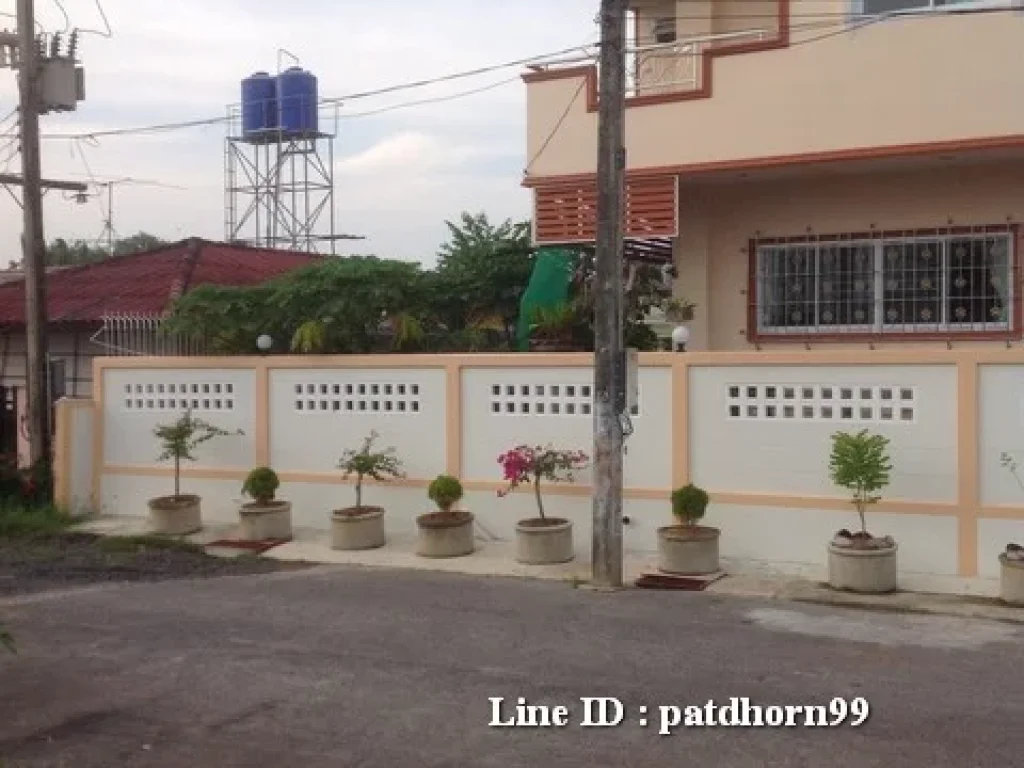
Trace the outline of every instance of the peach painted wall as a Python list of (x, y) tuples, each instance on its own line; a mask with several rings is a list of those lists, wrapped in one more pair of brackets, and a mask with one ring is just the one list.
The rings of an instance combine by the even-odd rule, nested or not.
[[(789, 48), (714, 58), (712, 98), (629, 108), (626, 121), (628, 166), (633, 169), (679, 166), (852, 149), (1024, 135), (1024, 101), (1011, 95), (1019, 91), (1019, 74), (1024, 63), (1024, 13), (911, 16), (888, 20), (812, 42), (841, 27), (807, 28), (803, 17), (794, 20), (793, 44)], [(531, 167), (530, 178), (596, 172), (597, 114), (588, 110), (582, 76), (527, 84), (527, 157), (535, 157), (572, 100), (578, 94), (563, 124)]]
[[(918, 229), (949, 226), (982, 226), (1024, 221), (1024, 161), (1008, 163), (886, 173), (834, 173), (826, 176), (694, 186), (685, 184), (681, 189), (681, 236), (676, 250), (680, 273), (677, 292), (698, 304), (693, 329), (692, 349), (728, 350), (749, 348), (746, 338), (749, 240), (754, 237), (797, 237), (812, 233), (824, 235), (885, 229)], [(793, 348), (793, 343), (766, 343), (765, 347)], [(893, 342), (893, 346), (905, 348), (909, 342)], [(915, 346), (933, 346), (937, 343), (915, 342)], [(828, 348), (827, 344), (814, 344), (814, 348)]]

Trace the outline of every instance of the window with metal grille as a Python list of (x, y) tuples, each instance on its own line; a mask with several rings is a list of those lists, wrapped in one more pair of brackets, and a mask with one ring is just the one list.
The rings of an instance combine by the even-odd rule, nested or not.
[(971, 233), (870, 238), (859, 240), (853, 237), (757, 245), (756, 300), (757, 331), (761, 334), (857, 333), (974, 332), (1008, 331), (1012, 329), (1014, 241), (1009, 230)]

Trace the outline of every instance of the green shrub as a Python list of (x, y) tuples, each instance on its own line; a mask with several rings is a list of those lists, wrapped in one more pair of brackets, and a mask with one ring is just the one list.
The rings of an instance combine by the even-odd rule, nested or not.
[(436, 503), (439, 509), (444, 512), (449, 512), (454, 505), (463, 497), (463, 486), (457, 478), (449, 475), (440, 475), (431, 482), (428, 491), (429, 498)]
[(252, 497), (259, 505), (267, 505), (274, 501), (276, 492), (280, 485), (279, 477), (270, 467), (259, 467), (250, 472), (243, 485), (242, 492)]
[(695, 525), (704, 517), (709, 501), (709, 496), (707, 492), (691, 483), (674, 491), (671, 497), (673, 515), (679, 519), (683, 525)]
[(191, 410), (187, 410), (174, 422), (158, 426), (154, 431), (154, 435), (159, 441), (162, 451), (157, 461), (173, 460), (174, 478), (174, 498), (180, 498), (180, 470), (182, 461), (196, 461), (195, 451), (202, 444), (217, 437), (228, 436), (234, 434), (240, 435), (244, 434), (241, 430), (231, 433), (192, 416)]
[(65, 530), (75, 522), (74, 518), (62, 509), (52, 505), (34, 507), (30, 505), (8, 502), (0, 502), (0, 537), (11, 538), (18, 537), (55, 535)]
[(390, 480), (404, 477), (401, 460), (396, 456), (393, 446), (379, 452), (372, 449), (379, 437), (377, 431), (372, 431), (364, 440), (360, 450), (350, 449), (345, 452), (337, 465), (343, 472), (344, 479), (355, 475), (356, 509), (362, 509), (362, 491), (365, 478), (369, 477), (378, 482), (386, 482)]
[(889, 484), (892, 467), (888, 451), (889, 439), (881, 435), (871, 433), (865, 429), (855, 434), (837, 433), (832, 436), (832, 448), (829, 467), (831, 478), (835, 484), (852, 491), (852, 501), (859, 515), (862, 533), (867, 534), (865, 515), (866, 507), (880, 500), (878, 492)]

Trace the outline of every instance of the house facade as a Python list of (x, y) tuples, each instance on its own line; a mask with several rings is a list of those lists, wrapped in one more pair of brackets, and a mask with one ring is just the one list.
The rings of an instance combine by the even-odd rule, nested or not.
[[(1019, 224), (1024, 218), (1024, 103), (1016, 95), (1024, 65), (1024, 13), (1015, 1), (942, 3), (936, 0), (639, 0), (633, 3), (628, 46), (626, 237), (638, 241), (671, 239), (680, 295), (697, 305), (689, 347), (695, 351), (776, 348), (895, 347), (961, 344), (1005, 345), (1022, 339)], [(590, 61), (535, 68), (524, 76), (528, 93), (527, 172), (524, 183), (534, 194), (537, 245), (593, 242), (597, 146), (597, 70)]]

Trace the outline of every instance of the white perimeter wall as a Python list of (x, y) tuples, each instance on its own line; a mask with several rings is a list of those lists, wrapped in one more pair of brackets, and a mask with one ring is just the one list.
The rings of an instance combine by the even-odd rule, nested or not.
[[(831, 434), (867, 428), (890, 437), (894, 472), (885, 499), (892, 507), (873, 512), (868, 525), (876, 535), (891, 534), (899, 541), (902, 572), (955, 578), (963, 560), (962, 546), (976, 547), (979, 576), (997, 576), (996, 556), (1010, 540), (1024, 542), (1024, 491), (998, 462), (1001, 451), (1016, 451), (1024, 463), (1024, 364), (978, 366), (979, 518), (976, 543), (960, 541), (958, 366), (951, 364), (819, 365), (714, 365), (703, 358), (696, 364), (673, 367), (669, 361), (640, 368), (639, 406), (630, 419), (635, 433), (627, 440), (625, 545), (629, 550), (654, 552), (656, 527), (670, 523), (668, 496), (682, 461), (689, 460), (689, 477), (716, 496), (705, 522), (722, 529), (723, 556), (822, 569), (827, 541), (838, 528), (858, 525), (855, 513), (827, 476)], [(330, 510), (352, 504), (352, 489), (338, 479), (337, 460), (373, 429), (404, 459), (408, 484), (368, 487), (365, 500), (388, 508), (387, 524), (393, 533), (413, 533), (415, 516), (430, 510), (425, 487), (433, 477), (448, 470), (456, 439), (462, 480), (469, 486), (464, 505), (478, 515), (481, 536), (511, 539), (516, 520), (534, 514), (529, 493), (501, 499), (494, 493), (501, 479), (496, 457), (519, 442), (593, 451), (592, 368), (473, 364), (463, 357), (457, 378), (450, 378), (445, 356), (433, 365), (371, 368), (324, 364), (309, 368), (271, 368), (267, 374), (269, 462), (284, 478), (280, 495), (293, 501), (296, 525), (327, 529)], [(144, 515), (148, 498), (170, 492), (170, 478), (146, 473), (158, 465), (154, 428), (177, 417), (184, 403), (223, 429), (245, 432), (205, 444), (184, 490), (201, 494), (208, 520), (235, 521), (242, 477), (257, 461), (256, 368), (157, 369), (110, 367), (103, 374), (101, 505), (108, 513)], [(589, 553), (591, 498), (586, 493), (546, 495), (547, 512), (574, 520), (579, 554)], [(73, 487), (80, 498), (92, 470), (87, 423), (75, 421)], [(687, 431), (689, 457), (673, 456), (673, 429), (681, 423)], [(686, 388), (673, 388), (675, 375), (687, 375)], [(673, 391), (687, 391), (686, 403), (673, 402)], [(589, 469), (578, 477), (578, 486), (591, 485)], [(459, 415), (450, 419), (449, 404), (461, 402)], [(985, 517), (984, 507), (1011, 510)]]

